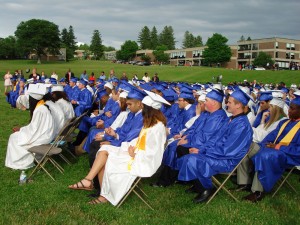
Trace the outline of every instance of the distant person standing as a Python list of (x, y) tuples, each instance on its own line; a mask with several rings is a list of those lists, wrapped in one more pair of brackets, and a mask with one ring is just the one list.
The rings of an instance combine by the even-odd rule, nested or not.
[(120, 80), (123, 80), (128, 82), (128, 78), (125, 72), (123, 72), (121, 78), (120, 76)]
[(155, 82), (159, 82), (159, 80), (158, 73), (154, 73), (156, 74), (152, 77), (152, 81)]
[(74, 73), (70, 71), (72, 70), (70, 68), (65, 75), (66, 81), (66, 83), (70, 83), (69, 82), (71, 78), (74, 78)]
[(88, 76), (86, 70), (84, 70), (80, 77), (80, 79), (83, 79), (88, 80)]
[[(93, 81), (91, 82), (95, 83), (95, 77), (94, 72), (92, 72), (88, 80), (89, 81)], [(87, 79), (86, 78), (86, 80), (87, 80)]]
[(10, 71), (6, 71), (8, 72), (4, 75), (4, 79), (5, 93), (6, 93), (8, 88), (10, 89), (9, 91), (13, 90), (12, 89), (12, 85), (11, 78), (13, 77), (11, 73), (10, 75)]
[(149, 77), (147, 72), (146, 71), (142, 79), (143, 80), (147, 83), (150, 81), (150, 77)]
[(106, 76), (104, 71), (102, 71), (100, 76), (99, 79), (106, 80)]
[(29, 79), (33, 78), (34, 81), (36, 81), (40, 79), (40, 74), (38, 74), (36, 68), (33, 68), (32, 72), (33, 73), (29, 75)]

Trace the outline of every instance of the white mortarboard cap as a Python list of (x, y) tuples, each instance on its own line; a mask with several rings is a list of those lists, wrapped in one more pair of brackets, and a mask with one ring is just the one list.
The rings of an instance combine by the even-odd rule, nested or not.
[(26, 82), (30, 84), (34, 82), (34, 78), (31, 78), (27, 80), (28, 81)]
[(52, 85), (52, 89), (51, 90), (52, 92), (56, 91), (60, 91), (63, 92), (64, 90), (63, 86), (61, 85)]
[(222, 84), (216, 83), (217, 84), (213, 84), (213, 89), (216, 89), (223, 90), (223, 88)]
[(105, 87), (107, 87), (111, 89), (112, 91), (113, 87), (112, 83), (108, 82), (106, 82), (104, 86)]
[(283, 98), (283, 93), (279, 90), (273, 90), (272, 92), (272, 96), (275, 98)]
[(205, 100), (207, 92), (206, 94), (206, 92), (202, 92), (202, 93), (198, 98), (198, 102), (201, 102), (199, 101), (204, 102)]
[(171, 104), (164, 99), (164, 98), (159, 95), (149, 91), (145, 90), (144, 90), (147, 94), (147, 96), (143, 98), (142, 103), (155, 109), (160, 109), (163, 103), (164, 104), (170, 105)]
[(44, 80), (45, 84), (50, 84), (51, 83), (49, 78), (47, 78)]
[(49, 87), (50, 89), (51, 84), (44, 84), (41, 83), (37, 84), (30, 84), (29, 87), (28, 92), (31, 97), (37, 100), (38, 100), (42, 99), (45, 94), (49, 92)]
[(239, 86), (239, 88), (247, 94), (250, 95), (250, 89), (247, 87)]
[(275, 105), (283, 109), (285, 104), (285, 102), (281, 99), (274, 97), (273, 98), (270, 102), (270, 104)]
[(124, 91), (120, 93), (119, 97), (127, 99), (125, 98), (128, 96), (128, 92), (126, 91)]
[(203, 90), (199, 90), (196, 92), (200, 97), (202, 95), (204, 91)]

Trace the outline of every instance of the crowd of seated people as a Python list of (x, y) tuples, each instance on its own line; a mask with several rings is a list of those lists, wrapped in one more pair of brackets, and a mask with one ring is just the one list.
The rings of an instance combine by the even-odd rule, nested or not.
[(232, 171), (248, 152), (248, 155), (237, 170), (237, 184), (236, 191), (247, 191), (251, 192), (244, 199), (253, 202), (261, 200), (273, 187), (287, 168), (300, 165), (299, 133), (300, 107), (300, 91), (294, 86), (288, 89), (282, 81), (279, 85), (265, 85), (254, 82), (231, 83), (227, 85), (207, 83), (203, 84), (195, 83), (154, 81), (117, 79), (114, 72), (110, 71), (109, 80), (106, 80), (105, 72), (100, 73), (102, 77), (86, 80), (86, 71), (78, 80), (69, 69), (64, 78), (58, 80), (54, 78), (43, 78), (34, 69), (30, 79), (12, 78), (12, 90), (7, 93), (7, 100), (11, 106), (24, 110), (29, 109), (31, 121), (27, 126), (14, 128), (14, 133), (9, 137), (5, 165), (10, 168), (23, 170), (34, 166), (34, 158), (27, 150), (31, 147), (50, 143), (60, 130), (71, 118), (80, 116), (85, 113), (78, 127), (79, 131), (74, 141), (67, 146), (78, 155), (87, 153), (90, 169), (85, 178), (68, 187), (74, 190), (96, 190), (90, 195), (95, 198), (89, 203), (96, 204), (109, 202), (116, 206), (137, 177), (150, 177), (158, 171), (157, 180), (150, 185), (156, 188), (165, 188), (177, 182), (184, 182), (190, 185), (186, 191), (188, 193), (195, 193), (194, 203), (206, 202), (215, 191), (211, 177), (217, 174)]

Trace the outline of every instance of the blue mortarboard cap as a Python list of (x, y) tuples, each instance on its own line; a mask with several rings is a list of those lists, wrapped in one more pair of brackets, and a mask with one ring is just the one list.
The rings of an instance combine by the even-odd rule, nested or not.
[(291, 101), (291, 104), (295, 104), (300, 106), (300, 91), (297, 91), (292, 94), (296, 97)]
[(57, 80), (54, 78), (50, 78), (50, 83), (53, 84), (57, 84)]
[(62, 78), (58, 81), (61, 82), (65, 82), (65, 78)]
[(138, 100), (142, 101), (143, 99), (147, 94), (143, 91), (133, 86), (132, 86), (131, 90), (128, 94), (127, 98), (137, 99)]
[(143, 84), (139, 84), (141, 85), (139, 86), (145, 90), (150, 91), (155, 87), (148, 85), (150, 84), (145, 83)]
[(163, 95), (164, 98), (168, 101), (174, 101), (178, 98), (176, 98), (176, 94), (173, 92), (175, 91), (173, 91), (169, 89), (170, 90), (164, 90), (162, 91)]
[(191, 91), (187, 92), (181, 92), (179, 96), (179, 98), (189, 99), (193, 99), (194, 101), (194, 97)]
[(77, 78), (71, 78), (70, 81), (76, 83), (77, 82)]
[(227, 88), (227, 90), (229, 90), (234, 91), (235, 90), (233, 86), (229, 85)]
[(19, 80), (25, 83), (26, 81), (26, 79), (24, 78), (22, 78)]
[(160, 82), (159, 84), (165, 89), (167, 89), (168, 88), (168, 84), (165, 82)]
[(112, 77), (111, 82), (119, 82), (119, 79), (115, 78), (113, 78)]
[(264, 91), (266, 92), (260, 92), (260, 95), (258, 100), (261, 101), (267, 101), (272, 100), (273, 96), (272, 97), (272, 92), (268, 91)]
[(289, 91), (287, 88), (283, 87), (280, 89), (280, 90), (285, 93), (287, 94)]
[(162, 92), (165, 88), (159, 84), (154, 84), (153, 87), (157, 90), (161, 91)]
[(250, 99), (250, 98), (246, 93), (241, 90), (237, 90), (235, 91), (229, 96), (232, 97), (240, 102), (245, 106), (247, 105)]
[(104, 80), (99, 78), (98, 77), (97, 82), (103, 83), (104, 81)]
[(99, 91), (97, 95), (99, 99), (103, 97), (104, 95), (108, 95), (105, 89), (100, 91)]
[(118, 88), (126, 91), (129, 92), (131, 91), (133, 85), (132, 85), (129, 83), (125, 81), (121, 81), (118, 87)]
[(221, 92), (215, 89), (212, 89), (211, 91), (206, 94), (206, 98), (207, 97), (216, 101), (222, 103), (224, 98), (224, 94)]
[(260, 85), (256, 85), (253, 87), (259, 90), (261, 89), (261, 86)]
[(86, 86), (88, 83), (86, 80), (82, 79), (80, 79), (79, 82), (84, 85)]

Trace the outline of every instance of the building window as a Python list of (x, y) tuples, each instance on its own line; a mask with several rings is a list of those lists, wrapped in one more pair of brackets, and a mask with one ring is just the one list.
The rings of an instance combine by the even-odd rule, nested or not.
[(275, 42), (275, 48), (278, 49), (278, 42)]
[(290, 59), (290, 53), (286, 53), (286, 59)]
[(256, 44), (252, 44), (252, 50), (258, 50), (258, 44), (254, 43)]
[(291, 46), (290, 43), (286, 43), (286, 49), (289, 50), (290, 50)]
[(295, 59), (295, 54), (294, 53), (290, 53), (290, 59)]
[(295, 44), (290, 44), (290, 48), (291, 50), (295, 50)]
[(257, 52), (253, 52), (252, 55), (252, 59), (255, 59), (257, 56)]
[(275, 58), (278, 58), (278, 54), (280, 53), (276, 52), (275, 53)]

